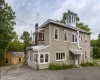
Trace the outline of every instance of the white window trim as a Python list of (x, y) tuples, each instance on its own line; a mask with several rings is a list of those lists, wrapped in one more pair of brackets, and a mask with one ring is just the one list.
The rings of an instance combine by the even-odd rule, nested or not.
[[(57, 51), (55, 54), (55, 61), (65, 61), (66, 59), (66, 52), (62, 51)], [(56, 60), (56, 53), (65, 53), (65, 59), (60, 60)]]
[[(72, 32), (72, 38), (74, 33), (74, 41), (75, 41), (75, 34), (78, 34), (74, 32)], [(78, 41), (77, 42), (73, 42), (73, 39), (72, 39), (72, 43), (78, 43)], [(78, 40), (78, 39), (77, 39)]]
[[(68, 41), (68, 31), (66, 30), (64, 30), (64, 42), (69, 42)], [(67, 40), (65, 41), (65, 32), (67, 32)]]
[[(33, 61), (35, 64), (39, 63), (37, 62), (39, 61), (36, 62), (38, 63), (35, 62), (34, 61), (34, 55), (33, 57)], [(38, 53), (34, 53), (33, 55), (37, 54), (37, 56), (40, 55)], [(37, 57), (37, 60), (39, 60), (38, 59)]]
[[(59, 41), (59, 32), (59, 28), (54, 28), (54, 40)], [(55, 39), (55, 29), (57, 29), (58, 30), (58, 34), (56, 35), (58, 35), (58, 39)]]
[[(47, 52), (41, 52), (43, 53), (39, 53), (39, 59), (38, 57), (39, 63), (40, 64), (49, 64), (50, 62), (50, 54)], [(44, 58), (44, 62), (42, 63), (40, 63), (40, 54), (43, 54)], [(45, 54), (48, 54), (48, 62), (45, 62)]]

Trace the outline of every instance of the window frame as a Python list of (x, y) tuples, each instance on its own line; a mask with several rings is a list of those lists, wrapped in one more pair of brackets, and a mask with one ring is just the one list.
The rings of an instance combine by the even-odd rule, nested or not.
[[(77, 43), (78, 42), (77, 33), (74, 33), (72, 32), (72, 43)], [(74, 42), (73, 42), (73, 35), (74, 35)], [(77, 41), (75, 41), (77, 39)], [(76, 38), (76, 39), (75, 39)]]
[[(66, 59), (66, 52), (62, 51), (57, 51), (55, 54), (55, 61), (65, 61)], [(57, 60), (56, 58), (56, 54), (59, 53), (60, 53), (60, 57), (61, 57), (61, 53), (64, 53), (65, 54), (65, 58), (63, 59), (61, 59)]]
[[(59, 28), (55, 28), (54, 29), (54, 40), (59, 41)], [(55, 39), (55, 30), (57, 29), (58, 30), (57, 35), (58, 35), (58, 39)]]
[[(43, 53), (45, 52), (41, 53), (39, 53), (39, 64), (49, 64), (50, 62), (50, 54), (47, 52)], [(44, 58), (43, 59), (43, 63), (40, 62), (40, 55), (43, 54)], [(46, 58), (45, 57), (46, 54), (48, 54), (48, 62), (45, 61)]]
[[(38, 57), (38, 53), (34, 53), (33, 55), (35, 55), (33, 57), (33, 61), (35, 64), (38, 63)], [(35, 59), (37, 59), (37, 61), (34, 60)], [(35, 56), (36, 54), (37, 56), (37, 57)]]
[[(64, 42), (68, 42), (68, 31), (66, 30), (64, 30)], [(65, 33), (66, 31), (67, 40), (65, 40)]]

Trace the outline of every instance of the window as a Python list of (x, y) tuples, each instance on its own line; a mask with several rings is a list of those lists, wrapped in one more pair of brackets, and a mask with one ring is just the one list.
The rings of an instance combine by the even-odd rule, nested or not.
[(60, 52), (56, 53), (56, 60), (65, 60), (65, 53), (61, 52), (63, 53), (58, 53)]
[(79, 35), (79, 40), (82, 40), (83, 38), (83, 36), (81, 35)]
[(85, 35), (85, 43), (87, 43), (87, 35)]
[(48, 63), (49, 61), (49, 54), (47, 53), (41, 53), (40, 56), (40, 63)]
[(19, 58), (19, 62), (21, 62), (21, 58)]
[(72, 40), (73, 42), (77, 42), (77, 33), (73, 33), (72, 38)]
[(67, 41), (68, 41), (68, 33), (65, 29), (64, 31), (64, 40)]
[(44, 63), (44, 54), (40, 54), (40, 63)]
[(60, 29), (56, 28), (54, 30), (54, 38), (55, 40), (59, 40), (59, 30)]
[(34, 62), (37, 63), (38, 61), (38, 54), (34, 53)]
[(8, 63), (8, 59), (6, 57), (6, 63)]

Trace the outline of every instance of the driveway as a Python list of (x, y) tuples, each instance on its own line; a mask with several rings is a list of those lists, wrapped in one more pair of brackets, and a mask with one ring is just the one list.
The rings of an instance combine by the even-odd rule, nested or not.
[(95, 67), (79, 68), (75, 69), (63, 70), (54, 71), (50, 70), (36, 70), (28, 66), (12, 66), (14, 67), (10, 67), (2, 68), (1, 73), (1, 80), (100, 80), (100, 67)]

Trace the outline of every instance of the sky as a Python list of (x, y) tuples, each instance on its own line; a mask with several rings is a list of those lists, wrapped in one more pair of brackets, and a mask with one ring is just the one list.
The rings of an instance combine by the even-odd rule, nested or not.
[[(100, 23), (100, 0), (6, 0), (7, 3), (11, 6), (13, 10), (16, 14), (16, 19), (18, 19), (24, 21), (28, 23), (30, 23), (30, 24), (27, 24), (20, 21), (16, 20), (16, 26), (15, 24), (14, 29), (20, 37), (23, 32), (23, 31), (27, 31), (31, 33), (31, 29), (33, 33), (34, 31), (34, 27), (35, 29), (34, 25), (38, 22), (38, 12), (39, 14), (39, 25), (43, 24), (46, 20), (50, 19), (57, 20), (61, 20), (62, 16), (65, 11), (66, 13), (68, 9), (69, 9), (74, 12), (77, 13), (80, 18), (80, 22), (84, 22), (82, 23), (89, 25), (89, 29), (90, 28), (92, 33), (91, 38), (92, 39), (97, 39), (98, 37), (99, 32), (100, 34), (100, 25), (99, 27)], [(32, 25), (30, 25), (31, 23)]]

